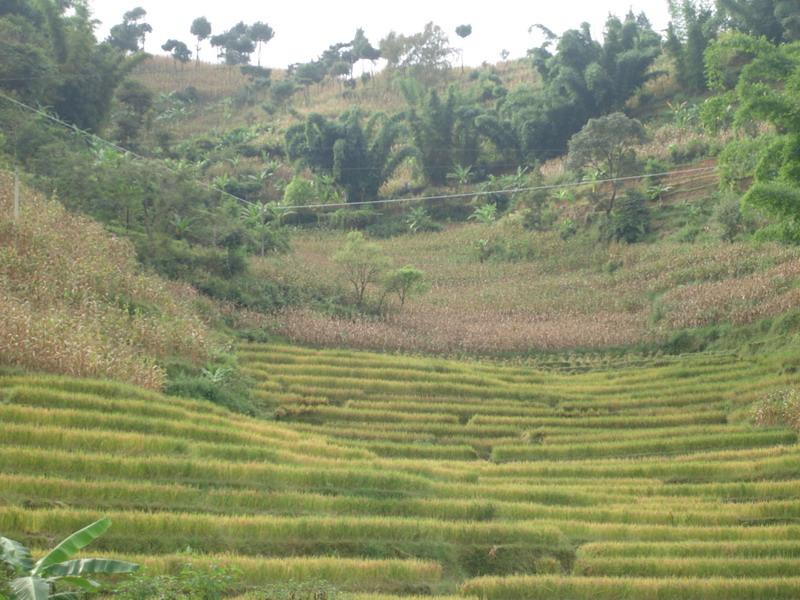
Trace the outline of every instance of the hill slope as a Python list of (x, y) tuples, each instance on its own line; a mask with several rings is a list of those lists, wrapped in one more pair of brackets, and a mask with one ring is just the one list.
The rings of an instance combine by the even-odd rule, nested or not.
[(0, 311), (3, 315), (3, 325), (0, 329), (0, 364), (79, 376), (107, 377), (158, 389), (164, 384), (166, 373), (157, 363), (168, 358), (178, 357), (189, 362), (204, 364), (217, 345), (217, 341), (201, 316), (200, 305), (208, 305), (193, 288), (143, 273), (130, 242), (112, 235), (96, 222), (67, 212), (55, 199), (48, 199), (22, 186), (20, 222), (13, 222), (13, 176), (0, 170)]
[[(793, 375), (774, 376), (774, 366), (723, 355), (701, 355), (578, 374), (341, 351), (315, 351), (297, 347), (250, 345), (239, 352), (246, 372), (261, 382), (256, 396), (284, 422), (256, 421), (200, 402), (171, 399), (122, 385), (34, 376), (0, 378), (0, 504), (0, 531), (40, 547), (103, 513), (115, 522), (97, 548), (140, 560), (156, 572), (177, 569), (182, 562), (235, 564), (242, 570), (242, 586), (318, 577), (352, 592), (449, 593), (465, 581), (464, 593), (491, 597), (648, 598), (794, 598), (799, 587), (798, 510), (800, 454), (791, 430), (753, 428), (741, 419), (750, 403), (770, 389), (797, 382)], [(188, 546), (207, 555), (178, 555)]]

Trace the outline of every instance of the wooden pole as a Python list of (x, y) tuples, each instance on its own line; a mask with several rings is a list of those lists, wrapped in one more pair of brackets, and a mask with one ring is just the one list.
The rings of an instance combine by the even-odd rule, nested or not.
[(19, 221), (20, 213), (20, 181), (18, 168), (15, 168), (14, 177), (14, 198), (13, 215), (14, 223), (17, 223)]

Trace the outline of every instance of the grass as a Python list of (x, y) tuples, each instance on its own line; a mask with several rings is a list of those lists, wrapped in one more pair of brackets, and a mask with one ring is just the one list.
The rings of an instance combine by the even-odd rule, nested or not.
[[(748, 420), (750, 404), (769, 391), (797, 383), (792, 372), (779, 373), (772, 359), (719, 354), (641, 358), (624, 365), (588, 358), (580, 371), (298, 347), (280, 344), (243, 344), (238, 355), (243, 369), (258, 387), (257, 399), (277, 420), (256, 420), (201, 401), (171, 397), (121, 384), (20, 373), (0, 377), (0, 532), (41, 548), (98, 516), (109, 515), (114, 524), (96, 550), (143, 562), (152, 574), (176, 572), (184, 562), (233, 565), (241, 571), (239, 594), (258, 586), (310, 579), (326, 581), (346, 594), (362, 594), (361, 598), (465, 595), (492, 598), (785, 598), (796, 592), (800, 528), (800, 459), (794, 431), (779, 427), (759, 428)], [(207, 554), (182, 554), (187, 546)]]

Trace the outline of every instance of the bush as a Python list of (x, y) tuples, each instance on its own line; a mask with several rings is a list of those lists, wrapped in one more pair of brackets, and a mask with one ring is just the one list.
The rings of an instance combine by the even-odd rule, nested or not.
[(726, 145), (720, 154), (718, 163), (721, 185), (726, 188), (733, 190), (740, 190), (750, 180), (755, 176), (757, 168), (770, 149), (774, 145), (776, 140), (775, 136), (766, 135), (753, 138), (746, 138), (732, 141)]
[(234, 568), (217, 566), (205, 567), (196, 567), (189, 563), (183, 567), (178, 575), (167, 575), (149, 576), (143, 573), (134, 577), (117, 587), (114, 596), (117, 600), (217, 600), (227, 595), (232, 595), (236, 590), (236, 580), (237, 572)]
[(737, 197), (725, 198), (717, 207), (714, 214), (714, 219), (720, 227), (720, 239), (727, 242), (733, 242), (743, 229), (743, 221), (741, 212), (740, 201)]
[(380, 216), (380, 213), (369, 207), (365, 208), (341, 208), (332, 213), (325, 215), (329, 226), (336, 229), (347, 230), (362, 229), (375, 224)]
[(705, 140), (699, 139), (693, 139), (684, 144), (670, 144), (669, 151), (670, 160), (676, 164), (680, 164), (689, 163), (708, 156), (711, 154), (711, 147)]
[(611, 218), (601, 232), (605, 238), (617, 241), (624, 241), (628, 243), (634, 243), (642, 240), (649, 231), (650, 227), (650, 214), (645, 196), (639, 191), (631, 190), (626, 193), (613, 212)]

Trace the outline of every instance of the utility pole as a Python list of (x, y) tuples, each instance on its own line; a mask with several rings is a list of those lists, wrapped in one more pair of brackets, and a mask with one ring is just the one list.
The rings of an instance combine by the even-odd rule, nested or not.
[(20, 215), (20, 184), (19, 171), (18, 167), (15, 167), (14, 176), (14, 190), (13, 219), (15, 224), (18, 223)]

